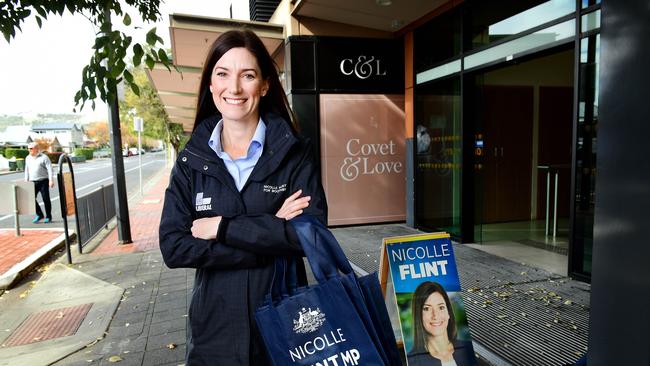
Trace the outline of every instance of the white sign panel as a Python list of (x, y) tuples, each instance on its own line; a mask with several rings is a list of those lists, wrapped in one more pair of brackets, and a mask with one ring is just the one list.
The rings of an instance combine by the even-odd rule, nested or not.
[(7, 214), (14, 214), (13, 209), (14, 211), (14, 192), (13, 185), (16, 185), (16, 191), (18, 207), (18, 213), (21, 215), (31, 215), (35, 214), (35, 207), (34, 182), (0, 182), (0, 202), (4, 202), (0, 207), (0, 214), (6, 215)]
[(137, 132), (143, 132), (144, 124), (143, 118), (139, 117), (134, 117), (134, 131)]

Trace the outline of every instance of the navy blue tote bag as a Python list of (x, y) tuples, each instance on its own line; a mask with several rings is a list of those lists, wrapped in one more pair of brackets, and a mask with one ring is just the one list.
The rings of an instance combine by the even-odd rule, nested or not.
[[(276, 265), (274, 289), (278, 288), (277, 283), (281, 281), (284, 294), (258, 309), (256, 319), (270, 358), (275, 365), (401, 365), (395, 341), (376, 277), (357, 279), (340, 247), (327, 228), (313, 218), (302, 216), (290, 221), (295, 229), (318, 284), (313, 286), (299, 288), (287, 294), (287, 288), (296, 287), (283, 285), (289, 272), (286, 265)], [(377, 293), (382, 301), (376, 298)], [(375, 297), (367, 300), (367, 296)]]

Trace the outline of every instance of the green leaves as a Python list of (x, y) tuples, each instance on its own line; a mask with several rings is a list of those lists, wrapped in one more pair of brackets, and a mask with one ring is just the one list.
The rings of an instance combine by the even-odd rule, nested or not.
[(146, 40), (147, 44), (153, 47), (155, 44), (157, 40), (157, 35), (155, 34), (156, 30), (156, 26), (146, 33)]
[(123, 20), (123, 24), (126, 26), (130, 26), (131, 24), (131, 18), (128, 13), (125, 13)]
[(144, 53), (143, 49), (141, 45), (136, 43), (133, 47), (133, 64), (136, 68), (137, 67), (141, 64), (142, 56), (143, 58)]
[(147, 66), (150, 70), (153, 69), (153, 68), (155, 64), (155, 59), (149, 54), (147, 54), (145, 58), (145, 62)]
[(128, 70), (124, 70), (124, 79), (129, 83), (133, 83), (133, 76)]

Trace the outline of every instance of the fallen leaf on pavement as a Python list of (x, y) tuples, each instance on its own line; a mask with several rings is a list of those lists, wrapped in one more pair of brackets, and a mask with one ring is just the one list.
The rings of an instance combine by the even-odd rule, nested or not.
[(123, 359), (119, 356), (112, 356), (108, 358), (109, 362), (113, 363), (117, 362), (121, 362)]

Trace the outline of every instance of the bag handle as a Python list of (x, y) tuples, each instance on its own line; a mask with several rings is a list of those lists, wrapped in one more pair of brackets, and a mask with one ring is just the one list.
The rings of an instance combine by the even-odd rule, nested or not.
[(339, 276), (339, 271), (344, 274), (349, 274), (353, 272), (352, 268), (344, 253), (333, 234), (318, 220), (308, 215), (301, 215), (290, 220), (289, 223), (293, 226), (298, 237), (302, 248), (307, 258), (315, 278), (320, 284), (332, 278)]
[(277, 299), (281, 299), (285, 297), (290, 296), (294, 293), (298, 286), (296, 263), (296, 258), (276, 257), (274, 263), (274, 271), (266, 298), (267, 303)]

